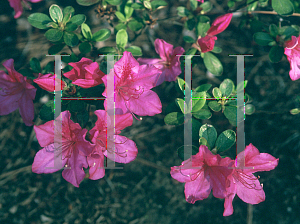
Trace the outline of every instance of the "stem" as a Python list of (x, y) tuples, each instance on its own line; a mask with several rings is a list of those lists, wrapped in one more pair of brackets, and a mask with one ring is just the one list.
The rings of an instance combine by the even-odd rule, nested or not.
[(69, 46), (68, 46), (71, 52), (74, 54), (74, 53), (71, 47)]
[[(267, 14), (276, 15), (280, 15), (274, 11), (254, 11), (250, 12), (249, 10), (248, 14)], [(293, 13), (292, 15), (288, 15), (291, 16), (300, 16), (300, 13)]]

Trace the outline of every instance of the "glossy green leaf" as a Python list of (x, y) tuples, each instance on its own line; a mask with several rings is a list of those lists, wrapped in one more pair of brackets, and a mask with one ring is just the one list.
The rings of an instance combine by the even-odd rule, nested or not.
[(188, 16), (190, 13), (185, 7), (179, 6), (181, 7), (177, 7), (177, 13), (179, 16), (184, 17)]
[(237, 107), (231, 106), (225, 106), (224, 113), (225, 117), (229, 120), (234, 124), (235, 124), (234, 126), (238, 125), (237, 124)]
[(154, 9), (160, 9), (168, 5), (168, 3), (166, 1), (162, 0), (153, 0), (155, 1), (151, 1), (151, 5), (152, 9), (156, 10)]
[(192, 113), (193, 116), (198, 119), (207, 119), (211, 118), (212, 114), (209, 110), (205, 109), (202, 109), (194, 113)]
[(209, 29), (210, 28), (210, 24), (208, 22), (202, 23), (204, 22), (198, 22), (196, 31), (197, 31), (198, 36), (204, 37)]
[(203, 145), (207, 146), (209, 150), (211, 149), (209, 145), (209, 144), (205, 138), (201, 137), (200, 139), (199, 137), (199, 144), (200, 146)]
[(124, 50), (131, 52), (133, 56), (142, 56), (142, 49), (140, 47), (136, 46), (132, 46), (127, 48)]
[(296, 114), (300, 113), (300, 108), (295, 108), (291, 110), (290, 109), (290, 113), (293, 115), (297, 115)]
[(121, 12), (117, 11), (116, 10), (115, 14), (120, 21), (125, 22), (126, 22), (126, 18), (125, 17)]
[(278, 45), (274, 46), (273, 46), (269, 52), (269, 58), (271, 62), (275, 63), (280, 62), (283, 56), (284, 52), (284, 48), (280, 46), (276, 46)]
[(193, 91), (198, 92), (208, 91), (212, 86), (211, 84), (210, 84), (204, 84), (199, 86)]
[(47, 29), (50, 28), (46, 25), (51, 22), (52, 22), (52, 21), (49, 16), (45, 15), (47, 14), (39, 13), (35, 13), (31, 14), (28, 18), (28, 21), (32, 26), (37, 28), (40, 29)]
[(41, 73), (42, 71), (39, 60), (36, 58), (31, 58), (30, 61), (30, 66), (33, 71), (33, 72), (37, 73)]
[(106, 0), (106, 1), (108, 4), (116, 6), (116, 5), (120, 5), (122, 2), (122, 0)]
[(177, 80), (177, 84), (182, 92), (183, 93), (184, 93), (185, 83), (186, 82), (182, 79), (178, 77)]
[[(248, 81), (246, 80), (242, 82), (240, 82), (237, 86), (236, 91), (237, 93), (245, 89), (247, 85)], [(244, 85), (244, 89), (243, 87)]]
[(116, 49), (113, 47), (103, 47), (99, 49), (99, 53), (101, 54), (105, 54), (112, 53), (112, 54), (116, 53)]
[(59, 44), (57, 44), (50, 47), (48, 51), (49, 56), (50, 55), (54, 55), (58, 53), (64, 48), (65, 44), (63, 43)]
[(248, 115), (252, 115), (255, 111), (255, 106), (251, 104), (247, 104), (246, 106), (245, 104), (245, 114)]
[(76, 0), (76, 2), (80, 5), (85, 6), (89, 6), (97, 3), (101, 0)]
[(223, 71), (223, 67), (221, 62), (220, 62), (218, 58), (211, 53), (210, 52), (206, 52), (204, 55), (204, 62), (205, 66), (208, 70), (210, 72), (216, 76), (218, 76), (222, 75)]
[(289, 26), (285, 28), (282, 34), (283, 36), (284, 34), (284, 39), (287, 40), (291, 38), (293, 36), (298, 36), (299, 32), (294, 28), (290, 26)]
[(89, 26), (85, 23), (84, 22), (81, 26), (81, 30), (83, 35), (87, 40), (91, 40), (93, 35)]
[(59, 41), (62, 37), (63, 35), (63, 31), (56, 29), (49, 29), (45, 34), (46, 38), (50, 41), (55, 42)]
[(63, 12), (63, 23), (66, 24), (71, 18), (74, 14), (75, 12), (74, 8), (70, 6), (68, 6), (64, 8), (62, 12)]
[(78, 27), (78, 25), (71, 22), (68, 22), (65, 27), (66, 32), (67, 31), (71, 31), (69, 32), (75, 31)]
[(67, 45), (71, 47), (73, 47), (77, 45), (79, 41), (79, 40), (76, 34), (67, 32), (64, 32), (63, 39), (64, 37), (64, 41), (66, 44)]
[(188, 36), (184, 36), (183, 38), (185, 42), (190, 43), (194, 43), (197, 41), (192, 38), (193, 37)]
[(180, 125), (184, 123), (184, 114), (183, 114), (179, 112), (174, 112), (167, 114), (164, 119), (165, 123), (169, 125)]
[(204, 91), (202, 92), (193, 92), (192, 97), (193, 95), (192, 104), (192, 112), (196, 112), (200, 110), (205, 104), (206, 100), (206, 92)]
[(106, 40), (110, 37), (111, 33), (112, 32), (108, 29), (102, 29), (93, 34), (92, 39), (92, 40), (97, 42), (101, 41), (105, 41)]
[(232, 147), (236, 141), (236, 133), (232, 130), (227, 130), (223, 132), (222, 132), (217, 139), (215, 144), (215, 148), (216, 148), (218, 153), (226, 150)]
[(63, 13), (61, 9), (58, 5), (54, 4), (50, 6), (49, 11), (50, 16), (54, 22), (61, 22), (63, 19)]
[(185, 23), (184, 25), (186, 29), (187, 28), (189, 30), (193, 30), (195, 28), (196, 24), (195, 18), (190, 18), (192, 19), (188, 19)]
[(131, 17), (134, 10), (131, 6), (133, 4), (129, 2), (128, 1), (124, 8), (124, 11), (126, 19), (129, 19)]
[(231, 82), (233, 81), (229, 79), (225, 79), (220, 85), (220, 87), (219, 87), (221, 91), (223, 96), (229, 97), (234, 89), (235, 87), (233, 82)]
[(71, 22), (79, 26), (86, 21), (86, 16), (82, 14), (79, 14), (74, 16), (70, 19), (70, 23)]
[(210, 147), (210, 149), (213, 148), (214, 145), (217, 138), (217, 133), (216, 129), (211, 125), (209, 124), (206, 124), (202, 125), (199, 131), (199, 135), (200, 139), (202, 137), (206, 139)]
[(138, 20), (132, 19), (133, 20), (129, 21), (128, 26), (131, 30), (135, 32), (138, 31), (143, 28), (143, 24), (142, 23), (137, 21)]
[(202, 9), (201, 13), (204, 13), (202, 14), (209, 12), (212, 8), (212, 3), (211, 5), (210, 1), (205, 1), (205, 2), (200, 5), (200, 6)]
[(88, 42), (84, 42), (79, 45), (79, 49), (81, 53), (86, 54), (90, 52), (91, 50), (91, 46)]
[(151, 4), (149, 0), (144, 0), (143, 5), (144, 3), (145, 8), (149, 9), (150, 11), (152, 8)]
[(218, 99), (218, 100), (222, 98), (222, 93), (220, 89), (216, 87), (215, 88), (214, 87), (212, 91), (214, 98)]
[(214, 46), (214, 49), (210, 52), (217, 53), (221, 53), (222, 52), (222, 48)]
[(294, 10), (293, 4), (292, 4), (290, 0), (272, 0), (272, 8), (280, 15), (289, 15), (293, 14)]
[(42, 107), (39, 114), (41, 119), (42, 120), (47, 121), (54, 120), (54, 102), (55, 101), (51, 100), (49, 101), (45, 104)]
[(187, 113), (185, 111), (185, 110), (184, 106), (185, 102), (183, 99), (179, 98), (178, 97), (175, 101), (177, 105), (180, 109), (183, 114)]
[(216, 101), (210, 101), (208, 104), (208, 105), (211, 109), (212, 110), (216, 112), (219, 112), (221, 109), (222, 108), (220, 104)]
[(124, 47), (127, 45), (128, 39), (128, 35), (125, 29), (121, 29), (121, 31), (120, 29), (116, 35), (116, 43), (118, 47), (126, 48)]
[(270, 45), (268, 44), (274, 41), (274, 40), (270, 34), (262, 32), (258, 32), (256, 33), (255, 33), (253, 37), (255, 42), (259, 45), (264, 46)]
[(133, 3), (131, 7), (135, 9), (144, 9), (144, 6), (140, 3)]
[(278, 28), (275, 24), (271, 24), (269, 27), (270, 35), (276, 38), (276, 37), (278, 34), (279, 33)]

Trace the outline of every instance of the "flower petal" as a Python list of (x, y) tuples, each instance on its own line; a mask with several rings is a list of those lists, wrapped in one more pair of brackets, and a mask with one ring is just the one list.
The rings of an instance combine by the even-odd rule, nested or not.
[(10, 6), (14, 9), (15, 13), (14, 18), (16, 19), (20, 17), (22, 15), (23, 9), (21, 2), (21, 0), (9, 0)]
[(104, 161), (104, 156), (102, 153), (97, 155), (99, 156), (98, 158), (94, 158), (90, 156), (86, 158), (89, 166), (89, 179), (95, 180), (103, 178), (105, 176)]
[(210, 28), (207, 32), (207, 35), (214, 36), (222, 32), (227, 28), (231, 21), (233, 15), (232, 13), (228, 13), (228, 14), (223, 15), (216, 18), (212, 24)]
[[(33, 122), (34, 116), (34, 105), (32, 100), (29, 95), (25, 94), (28, 92), (26, 90), (26, 93), (22, 95), (22, 96), (18, 102), (19, 107), (19, 111), (22, 118), (26, 126), (31, 126), (35, 123)], [(32, 90), (29, 91), (34, 91), (34, 95), (35, 95), (36, 89)]]

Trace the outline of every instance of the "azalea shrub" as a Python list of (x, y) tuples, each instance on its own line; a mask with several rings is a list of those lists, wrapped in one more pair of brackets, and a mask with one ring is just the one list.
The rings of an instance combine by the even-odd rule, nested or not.
[[(290, 22), (285, 24), (279, 18), (276, 24), (259, 21), (255, 14), (255, 10), (265, 10), (288, 20), (289, 17), (300, 11), (298, 2), (293, 0), (275, 1), (270, 2), (257, 0), (240, 1), (228, 0), (226, 12), (217, 16), (211, 16), (214, 8), (210, 1), (193, 0), (181, 2), (182, 6), (177, 7), (177, 19), (191, 34), (182, 37), (189, 47), (175, 46), (169, 43), (167, 39), (155, 39), (156, 58), (144, 58), (142, 50), (139, 46), (134, 46), (129, 42), (128, 31), (139, 37), (144, 29), (151, 29), (159, 23), (154, 14), (168, 5), (168, 1), (160, 0), (123, 1), (119, 0), (76, 0), (80, 6), (94, 6), (98, 17), (110, 25), (112, 29), (104, 28), (92, 33), (85, 15), (75, 11), (71, 6), (62, 7), (56, 4), (50, 5), (49, 14), (34, 12), (28, 17), (29, 23), (37, 29), (45, 30), (45, 38), (52, 43), (48, 51), (50, 56), (59, 55), (63, 63), (62, 74), (55, 74), (55, 59), (42, 68), (38, 59), (32, 58), (29, 62), (30, 68), (19, 71), (14, 70), (14, 59), (8, 59), (3, 64), (7, 71), (0, 71), (0, 115), (4, 116), (18, 109), (25, 125), (34, 127), (37, 140), (42, 148), (36, 153), (32, 166), (32, 172), (39, 174), (62, 171), (62, 177), (76, 187), (86, 178), (96, 180), (104, 177), (109, 160), (119, 163), (129, 163), (137, 157), (139, 146), (133, 141), (121, 135), (121, 131), (132, 126), (134, 118), (142, 123), (142, 116), (153, 116), (162, 113), (162, 104), (159, 95), (151, 89), (165, 82), (176, 82), (176, 88), (182, 97), (170, 102), (164, 118), (166, 125), (184, 125), (188, 122), (187, 115), (191, 115), (192, 155), (186, 160), (184, 147), (178, 147), (178, 155), (183, 161), (181, 165), (170, 167), (170, 177), (185, 184), (184, 191), (186, 201), (193, 204), (197, 201), (205, 199), (212, 193), (214, 197), (224, 199), (224, 216), (232, 215), (233, 211), (232, 200), (236, 195), (246, 203), (257, 204), (265, 200), (265, 192), (254, 172), (273, 170), (278, 164), (278, 159), (250, 144), (234, 158), (225, 155), (227, 150), (233, 150), (236, 142), (236, 126), (250, 115), (255, 113), (255, 107), (251, 104), (252, 98), (244, 91), (247, 85), (247, 80), (238, 83), (226, 77), (222, 64), (217, 55), (222, 49), (218, 43), (217, 35), (225, 31), (234, 19), (238, 20), (240, 29), (250, 28), (253, 33), (253, 39), (256, 44), (266, 47), (271, 63), (279, 63), (285, 54), (290, 64), (289, 76), (293, 81), (300, 78), (300, 67), (299, 26)], [(197, 86), (188, 86), (184, 75), (190, 59), (192, 67), (201, 61), (211, 76), (217, 77), (223, 75), (225, 78), (217, 88), (207, 83)], [(55, 116), (55, 100), (50, 100), (35, 114), (33, 101), (38, 88), (48, 91), (51, 96), (62, 96), (60, 116)], [(223, 114), (223, 119), (230, 123), (232, 128), (218, 134), (213, 124), (200, 124), (218, 113)], [(22, 4), (30, 10), (30, 3), (36, 3), (43, 0), (8, 0), (15, 13), (14, 18), (19, 18), (23, 11)], [(109, 83), (113, 83), (114, 112), (112, 117), (108, 107)], [(97, 121), (93, 123), (90, 117), (90, 109), (93, 104), (96, 108)], [(242, 91), (244, 98), (244, 107), (237, 106), (237, 96)], [(114, 55), (115, 63), (109, 71), (109, 55)], [(186, 89), (191, 89), (191, 102), (186, 103)], [(115, 39), (115, 45), (111, 47), (104, 44), (110, 38)], [(34, 125), (37, 116), (45, 122), (41, 125)], [(290, 111), (294, 115), (300, 112), (299, 107)], [(104, 42), (103, 47), (98, 48), (97, 42)], [(74, 48), (79, 49), (79, 53), (74, 53)], [(240, 17), (234, 17), (240, 12)], [(241, 110), (244, 116), (239, 116)]]

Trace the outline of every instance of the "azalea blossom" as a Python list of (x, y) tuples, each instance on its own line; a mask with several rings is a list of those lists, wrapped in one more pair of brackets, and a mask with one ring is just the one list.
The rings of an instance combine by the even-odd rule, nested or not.
[[(114, 69), (115, 70), (111, 69), (110, 74), (103, 77), (103, 81), (106, 88), (103, 94), (107, 98), (107, 89), (108, 81), (114, 83), (114, 89), (115, 113), (118, 114), (134, 113), (140, 116), (153, 116), (162, 112), (162, 107), (161, 102), (157, 94), (149, 89), (154, 88), (157, 77), (161, 72), (160, 70), (156, 68), (152, 65), (140, 65), (132, 55), (130, 52), (125, 51), (122, 58), (114, 64)], [(104, 105), (106, 109), (106, 101)]]
[(227, 168), (232, 165), (233, 161), (229, 158), (223, 158), (219, 155), (215, 155), (209, 150), (208, 150), (207, 146), (201, 145), (197, 154), (192, 156), (191, 158), (183, 162), (181, 166), (172, 167), (170, 172), (172, 177), (180, 182), (185, 182), (185, 193), (186, 201), (193, 204), (198, 200), (202, 200), (208, 197), (212, 188), (213, 192), (213, 195), (218, 198), (225, 198), (227, 194), (226, 188), (229, 187), (229, 182), (228, 177), (234, 170)]
[(204, 3), (204, 0), (196, 0), (199, 2)]
[[(136, 158), (138, 151), (135, 143), (131, 140), (126, 137), (119, 135), (123, 129), (127, 127), (132, 125), (133, 121), (131, 114), (115, 115), (115, 124), (104, 110), (96, 110), (95, 113), (98, 118), (94, 128), (90, 130), (90, 137), (92, 141), (95, 145), (94, 149), (90, 156), (86, 157), (89, 165), (89, 172), (90, 176), (89, 178), (94, 180), (102, 178), (105, 174), (104, 163), (104, 156), (116, 162), (123, 163), (128, 163), (132, 161)], [(107, 136), (107, 133), (111, 132), (108, 130), (112, 130), (113, 136)], [(114, 144), (114, 148), (109, 148)]]
[[(257, 204), (265, 200), (265, 194), (262, 186), (257, 178), (252, 174), (260, 171), (269, 171), (274, 169), (278, 164), (278, 159), (267, 153), (259, 153), (258, 149), (251, 144), (249, 144), (245, 149), (245, 150), (237, 155), (237, 168), (234, 168), (232, 173), (230, 174), (228, 178), (230, 181), (230, 186), (226, 189), (228, 193), (224, 205), (225, 209), (223, 215), (228, 216), (232, 214), (233, 210), (232, 201), (236, 194), (245, 202), (251, 204)], [(243, 159), (245, 163), (245, 168), (238, 169), (242, 163)]]
[(154, 85), (156, 86), (160, 85), (163, 81), (169, 81), (167, 82), (175, 81), (177, 76), (181, 74), (180, 60), (180, 56), (176, 55), (181, 55), (185, 52), (183, 48), (181, 47), (176, 47), (174, 50), (172, 45), (166, 42), (162, 39), (156, 39), (155, 42), (155, 49), (158, 54), (159, 54), (161, 59), (152, 59), (138, 58), (137, 61), (141, 64), (151, 64), (162, 71), (162, 72), (158, 77), (157, 83)]
[[(22, 14), (23, 13), (23, 9), (22, 5), (21, 0), (8, 0), (11, 7), (14, 9), (15, 13), (14, 17), (15, 19), (19, 18)], [(26, 2), (30, 1), (28, 2), (36, 3), (41, 1), (43, 0), (22, 0), (22, 1), (26, 6), (27, 8), (31, 9), (30, 5)]]
[(14, 59), (9, 59), (2, 64), (8, 70), (8, 76), (4, 71), (0, 71), (0, 88), (2, 88), (0, 91), (0, 115), (6, 115), (14, 111), (19, 108), (20, 114), (26, 126), (32, 126), (34, 117), (34, 106), (33, 101), (35, 97), (36, 93), (36, 88), (30, 84), (31, 80), (29, 80), (21, 74), (17, 72), (14, 68), (13, 63), (14, 65)]
[[(65, 167), (62, 173), (64, 179), (72, 184), (76, 187), (79, 187), (80, 182), (84, 179), (85, 173), (83, 169), (88, 167), (86, 156), (90, 155), (93, 149), (93, 145), (84, 138), (88, 129), (82, 129), (78, 123), (74, 123), (70, 118), (71, 115), (69, 111), (64, 111), (56, 118), (56, 122), (52, 121), (49, 121), (42, 125), (34, 126), (36, 137), (39, 143), (43, 148), (36, 153), (32, 167), (32, 172), (40, 174), (41, 173), (53, 173)], [(57, 139), (61, 139), (61, 143), (54, 142), (55, 136)], [(55, 165), (55, 159), (59, 163)]]
[[(45, 75), (39, 74), (38, 78), (34, 79), (33, 81), (36, 83), (43, 89), (50, 92), (54, 92), (55, 88), (55, 81), (58, 82), (57, 78), (55, 79), (56, 75), (55, 76), (52, 74), (47, 74)], [(63, 90), (64, 89), (66, 85), (64, 81), (61, 80), (61, 90)]]
[(287, 57), (287, 58), (290, 63), (290, 70), (289, 74), (291, 79), (294, 81), (300, 78), (300, 35), (298, 38), (294, 36), (293, 35), (291, 40), (285, 42), (285, 49), (284, 53)]
[(72, 84), (77, 85), (83, 88), (88, 88), (96, 86), (104, 82), (100, 79), (105, 75), (99, 68), (98, 62), (94, 62), (90, 59), (86, 58), (82, 58), (79, 62), (74, 63), (70, 63), (68, 64), (74, 68), (72, 70), (68, 72), (63, 74), (63, 75), (71, 80), (72, 80)]
[(218, 37), (214, 36), (222, 32), (227, 28), (231, 21), (233, 13), (229, 13), (224, 15), (223, 15), (216, 18), (212, 24), (210, 28), (207, 32), (206, 36), (204, 37), (199, 36), (196, 44), (191, 45), (198, 50), (203, 53), (213, 50), (215, 44), (215, 40), (217, 40), (217, 38)]

